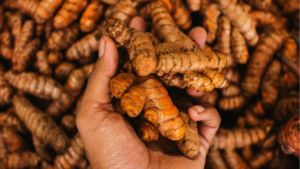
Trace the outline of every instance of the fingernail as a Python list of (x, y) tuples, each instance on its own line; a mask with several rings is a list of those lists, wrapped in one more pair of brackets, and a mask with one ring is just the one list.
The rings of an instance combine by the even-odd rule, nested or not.
[(100, 41), (99, 54), (99, 58), (101, 58), (103, 56), (105, 49), (106, 42), (103, 37), (102, 39), (101, 37)]
[(204, 113), (204, 107), (200, 106), (194, 106), (193, 108), (197, 113), (198, 114), (202, 113), (203, 111)]

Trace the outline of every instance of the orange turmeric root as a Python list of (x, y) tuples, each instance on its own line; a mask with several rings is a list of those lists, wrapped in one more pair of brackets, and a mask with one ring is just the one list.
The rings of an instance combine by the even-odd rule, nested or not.
[(91, 1), (87, 6), (80, 19), (80, 27), (81, 31), (85, 32), (89, 32), (93, 30), (94, 29), (96, 25), (98, 20), (99, 20), (103, 13), (104, 4), (100, 1), (98, 0), (91, 0)]
[(46, 76), (51, 76), (52, 74), (52, 69), (47, 60), (47, 52), (43, 51), (38, 51), (36, 54), (36, 59), (35, 66), (38, 70), (39, 73)]
[(69, 140), (65, 133), (61, 130), (50, 117), (30, 103), (25, 97), (15, 95), (13, 99), (13, 104), (15, 108), (16, 112), (18, 116), (24, 123), (28, 129), (33, 135), (42, 140), (45, 144), (49, 144), (54, 150), (58, 152), (62, 152), (66, 149), (69, 144)]
[(219, 52), (225, 55), (231, 55), (230, 41), (231, 39), (230, 35), (231, 33), (231, 25), (230, 21), (227, 17), (223, 16), (221, 16), (218, 20), (217, 38), (217, 43), (215, 47), (213, 48), (215, 49)]
[(76, 132), (77, 131), (76, 122), (75, 116), (71, 114), (66, 114), (68, 115), (65, 115), (62, 117), (60, 125), (61, 127), (66, 133), (69, 137), (73, 136)]
[(150, 122), (145, 119), (143, 115), (141, 115), (140, 118), (138, 129), (138, 134), (141, 139), (145, 142), (157, 141), (159, 138), (159, 132), (157, 128), (153, 125), (154, 124)]
[(15, 129), (20, 133), (25, 133), (27, 130), (23, 123), (20, 120), (15, 113), (15, 112), (14, 108), (10, 108), (6, 113), (1, 113), (0, 116), (0, 126), (5, 127), (3, 126), (10, 127)]
[(41, 159), (46, 160), (50, 162), (54, 159), (55, 152), (51, 149), (38, 138), (36, 136), (32, 136), (32, 139), (34, 147), (36, 152), (41, 158)]
[(129, 28), (129, 29), (119, 20), (112, 18), (108, 18), (106, 19), (107, 25), (107, 31), (110, 37), (112, 37), (119, 45), (124, 47), (127, 49), (129, 56), (131, 62), (133, 67), (138, 75), (142, 76), (146, 76), (154, 72), (156, 67), (156, 59), (155, 50), (150, 40), (141, 32), (133, 28)]
[(245, 102), (245, 96), (241, 95), (237, 95), (237, 96), (228, 97), (224, 97), (220, 99), (219, 100), (218, 105), (220, 109), (225, 110), (232, 110), (240, 108), (243, 106), (244, 106)]
[(259, 27), (274, 23), (276, 20), (275, 16), (270, 12), (262, 11), (251, 11), (249, 14), (251, 18), (255, 23), (257, 27)]
[(189, 10), (192, 12), (199, 11), (201, 7), (201, 0), (187, 0), (186, 2)]
[(280, 144), (282, 151), (286, 154), (293, 154), (299, 158), (299, 152), (300, 146), (299, 141), (300, 137), (299, 130), (299, 125), (300, 123), (299, 116), (300, 115), (296, 114), (283, 126), (280, 129), (277, 135), (279, 144)]
[(21, 168), (36, 167), (40, 161), (40, 157), (35, 153), (27, 151), (22, 151), (24, 152), (16, 152), (9, 154), (2, 160), (2, 164), (0, 164), (1, 169), (2, 168), (11, 169)]
[(48, 54), (47, 59), (48, 63), (51, 65), (57, 65), (62, 62), (63, 58), (64, 57), (62, 53), (56, 51), (52, 51)]
[(277, 100), (279, 87), (279, 80), (280, 76), (281, 64), (279, 60), (273, 60), (270, 65), (267, 69), (264, 76), (262, 80), (261, 90), (262, 94), (262, 103), (264, 108), (268, 110), (275, 106)]
[(232, 169), (250, 169), (250, 168), (247, 164), (239, 155), (235, 150), (227, 149), (226, 149), (223, 156), (224, 156), (224, 158), (228, 166)]
[(54, 16), (55, 13), (61, 5), (63, 1), (64, 0), (42, 0), (39, 4), (34, 15), (35, 21), (38, 23), (43, 23), (47, 22), (50, 18)]
[(34, 17), (34, 15), (39, 4), (39, 0), (18, 0), (19, 8), (21, 12), (29, 15), (32, 17)]
[(256, 127), (249, 129), (237, 128), (229, 130), (225, 129), (219, 129), (219, 130), (213, 141), (212, 146), (214, 148), (223, 149), (227, 149), (242, 148), (246, 146), (249, 146), (265, 139), (267, 134), (271, 129), (273, 124), (267, 124), (264, 126)]
[(269, 10), (270, 9), (273, 2), (272, 1), (274, 0), (247, 0), (247, 4), (251, 5), (251, 7), (253, 7), (255, 9), (265, 10)]
[(234, 83), (239, 84), (240, 82), (240, 74), (238, 70), (233, 68), (226, 68), (228, 69), (223, 69), (221, 73), (228, 81)]
[(211, 148), (208, 153), (207, 156), (207, 162), (210, 167), (210, 168), (214, 169), (218, 168), (219, 169), (227, 169), (226, 163), (225, 162), (223, 158), (222, 157), (220, 150), (216, 149), (213, 149)]
[(254, 155), (248, 162), (250, 167), (254, 169), (260, 168), (264, 166), (270, 161), (272, 160), (274, 155), (274, 151), (270, 150), (261, 150), (261, 151)]
[(20, 136), (14, 128), (10, 127), (5, 127), (4, 125), (4, 128), (2, 128), (1, 134), (3, 137), (4, 142), (7, 150), (10, 152), (16, 152), (21, 150), (25, 148), (26, 146), (25, 140)]
[(217, 25), (218, 18), (221, 13), (217, 4), (213, 3), (209, 3), (206, 8), (201, 8), (201, 12), (203, 16), (203, 25), (207, 32), (207, 37), (206, 42), (210, 44), (212, 44), (216, 37), (217, 27), (218, 29), (218, 23)]
[(143, 109), (146, 99), (145, 91), (142, 87), (136, 86), (132, 86), (129, 90), (128, 92), (124, 93), (124, 94), (121, 98), (121, 105), (126, 112), (129, 117), (136, 117), (140, 114)]
[(67, 27), (74, 21), (78, 18), (80, 14), (85, 8), (88, 2), (87, 0), (66, 0), (60, 9), (54, 17), (53, 22), (54, 27), (57, 29), (65, 28)]
[(135, 80), (135, 76), (133, 74), (127, 73), (121, 73), (117, 75), (117, 76), (110, 80), (110, 90), (113, 96), (117, 98), (121, 98), (122, 96), (126, 91), (128, 89), (132, 86)]
[(55, 70), (55, 78), (60, 81), (62, 81), (66, 79), (67, 79), (70, 74), (75, 68), (75, 64), (73, 64), (69, 62), (65, 61), (66, 62), (63, 62), (56, 67)]

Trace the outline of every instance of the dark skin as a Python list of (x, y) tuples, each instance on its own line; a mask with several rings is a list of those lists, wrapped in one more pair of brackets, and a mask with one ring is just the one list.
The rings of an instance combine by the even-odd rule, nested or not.
[[(143, 143), (134, 130), (125, 118), (119, 114), (115, 112), (111, 103), (111, 94), (109, 90), (109, 81), (116, 74), (119, 58), (116, 46), (112, 39), (107, 36), (103, 36), (100, 41), (99, 50), (99, 57), (89, 78), (86, 90), (81, 103), (76, 119), (77, 126), (80, 134), (83, 140), (86, 153), (92, 168), (120, 168), (124, 169), (129, 168), (137, 168), (141, 169), (146, 168), (181, 168), (204, 168), (205, 160), (210, 144), (219, 127), (221, 119), (216, 109), (208, 103), (204, 103), (206, 94), (203, 92), (198, 92), (187, 89), (188, 94), (199, 104), (190, 108), (188, 112), (190, 116), (193, 120), (198, 121), (198, 126), (200, 142), (200, 153), (195, 159), (189, 159), (182, 155), (178, 150), (175, 143), (166, 139), (161, 136), (158, 142)], [(189, 36), (198, 44), (200, 48), (204, 46), (206, 37), (206, 33), (203, 28), (197, 27), (190, 31)], [(137, 17), (131, 21), (130, 26), (145, 32), (145, 23), (141, 18)]]

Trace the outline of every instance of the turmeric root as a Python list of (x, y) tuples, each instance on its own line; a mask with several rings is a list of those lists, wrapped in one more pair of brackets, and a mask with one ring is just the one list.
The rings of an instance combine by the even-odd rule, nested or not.
[(44, 51), (38, 51), (36, 54), (36, 58), (35, 67), (37, 67), (39, 73), (46, 76), (51, 76), (52, 74), (52, 69), (50, 65), (48, 64), (47, 57), (47, 53)]
[(95, 36), (97, 32), (98, 31), (91, 32), (93, 33), (88, 34), (81, 39), (71, 45), (71, 47), (67, 49), (66, 53), (66, 57), (69, 61), (85, 59), (91, 59), (93, 55), (97, 50), (98, 52), (99, 43), (100, 42), (96, 40)]
[(228, 81), (234, 83), (239, 84), (240, 82), (240, 74), (238, 70), (233, 68), (226, 68), (228, 69), (223, 69), (221, 73)]
[[(24, 17), (22, 13), (18, 12), (14, 13), (9, 12), (5, 12), (5, 16), (6, 18), (7, 24), (11, 30), (13, 36), (16, 37), (20, 34), (22, 28), (23, 20)], [(30, 24), (28, 23), (29, 24), (28, 27), (30, 25), (31, 27), (31, 21)], [(23, 34), (26, 32), (27, 32), (29, 31), (24, 31)], [(26, 29), (29, 30), (31, 29)]]
[(20, 120), (15, 114), (14, 112), (15, 112), (14, 108), (10, 108), (6, 113), (1, 113), (0, 116), (0, 126), (5, 127), (3, 126), (10, 127), (15, 129), (20, 133), (25, 133), (27, 130), (23, 123)]
[(238, 28), (233, 28), (231, 34), (231, 44), (232, 54), (236, 61), (237, 60), (240, 64), (244, 64), (247, 63), (249, 57), (248, 48), (246, 42), (244, 38), (240, 32)]
[(183, 80), (187, 87), (191, 88), (192, 90), (203, 91), (209, 91), (213, 90), (214, 86), (212, 83), (212, 81), (207, 77), (197, 73), (190, 71), (188, 71), (184, 73), (184, 75)]
[(71, 141), (71, 145), (68, 148), (63, 154), (57, 155), (57, 156), (54, 161), (54, 164), (55, 168), (74, 168), (76, 167), (83, 168), (87, 166), (87, 163), (79, 163), (84, 159), (85, 151), (83, 146), (83, 142), (78, 132), (72, 139)]
[(241, 154), (244, 159), (248, 161), (250, 160), (253, 155), (253, 151), (251, 147), (252, 146), (248, 146), (244, 148), (243, 147)]
[(55, 152), (51, 149), (38, 138), (36, 136), (32, 136), (32, 139), (34, 147), (36, 152), (41, 158), (41, 159), (49, 161), (49, 162), (53, 160), (54, 158)]
[(250, 168), (247, 164), (239, 155), (235, 150), (227, 149), (226, 149), (224, 153), (224, 158), (228, 166), (232, 169), (250, 169)]
[(63, 88), (59, 83), (52, 79), (52, 78), (41, 75), (39, 77), (36, 73), (28, 72), (24, 72), (20, 74), (15, 74), (11, 72), (13, 71), (9, 71), (5, 73), (5, 77), (8, 82), (19, 90), (23, 92), (31, 94), (39, 98), (46, 99), (51, 99), (55, 100), (59, 98), (64, 89)]
[(14, 128), (10, 127), (5, 127), (3, 128), (2, 129), (1, 134), (3, 137), (4, 142), (7, 150), (10, 152), (14, 152), (19, 151), (25, 148), (26, 144), (24, 139), (20, 136)]
[(60, 81), (64, 81), (63, 80), (67, 79), (71, 72), (75, 69), (75, 65), (69, 62), (62, 62), (62, 63), (58, 65), (55, 69), (55, 78)]
[(298, 113), (299, 111), (299, 93), (297, 92), (291, 92), (290, 94), (278, 101), (274, 109), (273, 116), (273, 117), (276, 121), (281, 123), (289, 120), (290, 117)]
[(189, 10), (192, 12), (199, 11), (201, 6), (201, 0), (187, 0), (186, 2)]
[(165, 54), (175, 53), (179, 53), (180, 51), (180, 50), (176, 43), (172, 42), (166, 42), (164, 43), (158, 43), (158, 44), (154, 46), (155, 50), (157, 56)]
[(69, 115), (65, 115), (62, 117), (60, 125), (61, 127), (66, 133), (69, 137), (73, 136), (76, 132), (77, 131), (76, 124), (76, 120), (74, 115), (68, 114)]
[(178, 4), (177, 8), (172, 15), (172, 17), (180, 29), (184, 30), (185, 31), (190, 29), (192, 22), (192, 20), (189, 12), (186, 8), (182, 1), (181, 0), (177, 0), (176, 4), (177, 3)]
[(80, 20), (80, 27), (81, 31), (85, 32), (89, 32), (93, 30), (95, 27), (97, 23), (97, 22), (102, 15), (103, 13), (104, 4), (101, 1), (97, 0), (92, 0), (87, 6), (85, 10), (82, 15), (81, 19)]
[[(16, 31), (15, 33), (12, 29), (12, 33), (15, 37), (14, 51), (21, 49), (30, 41), (34, 34), (33, 32), (34, 30), (34, 21), (30, 20), (26, 20), (23, 25), (20, 29), (21, 30), (14, 30)], [(20, 24), (23, 22), (21, 21), (19, 22), (21, 22)], [(14, 53), (16, 53), (15, 51)]]
[(247, 11), (244, 10), (243, 6), (244, 5), (236, 2), (238, 1), (234, 0), (218, 0), (218, 2), (221, 12), (226, 16), (227, 16), (233, 26), (238, 28), (240, 31), (244, 36), (247, 43), (251, 46), (255, 46), (257, 43), (259, 39), (258, 35), (256, 31), (254, 22), (251, 19)]
[(118, 74), (117, 76), (110, 80), (110, 90), (113, 96), (117, 98), (121, 98), (122, 96), (128, 88), (132, 86), (135, 80), (135, 76), (133, 74), (127, 73), (120, 73), (122, 74)]
[(112, 12), (112, 17), (115, 18), (120, 19), (124, 25), (129, 25), (130, 20), (135, 16), (138, 15), (137, 7), (139, 3), (134, 1), (135, 0), (119, 0), (114, 7), (113, 11)]
[(6, 46), (11, 47), (12, 43), (12, 36), (11, 32), (7, 29), (5, 29), (1, 32), (0, 36), (0, 40), (2, 44)]
[(239, 95), (241, 92), (241, 90), (239, 86), (235, 84), (230, 84), (226, 87), (228, 88), (225, 88), (221, 89), (222, 95), (227, 97)]
[(147, 97), (146, 102), (144, 109), (145, 112), (144, 117), (149, 121), (153, 123), (155, 127), (157, 127), (161, 134), (171, 140), (180, 140), (184, 135), (185, 131), (185, 127), (184, 123), (182, 119), (179, 115), (179, 111), (173, 103), (166, 89), (162, 85), (160, 81), (152, 76), (142, 77), (139, 80), (139, 86), (144, 88)]
[(129, 28), (129, 29), (119, 20), (112, 18), (107, 18), (106, 23), (107, 21), (107, 31), (110, 37), (112, 37), (119, 45), (124, 47), (127, 49), (129, 56), (131, 62), (133, 67), (138, 75), (142, 76), (146, 76), (154, 72), (156, 67), (156, 59), (155, 50), (150, 40), (141, 32), (133, 28)]
[(32, 17), (34, 17), (34, 15), (36, 11), (37, 7), (39, 4), (39, 0), (18, 0), (19, 6), (20, 11), (23, 13), (27, 14)]
[(65, 49), (69, 47), (76, 39), (79, 33), (79, 26), (77, 23), (73, 23), (75, 24), (70, 25), (70, 27), (63, 29), (53, 31), (50, 36), (48, 40), (48, 45), (49, 49), (59, 51), (63, 49)]
[(14, 92), (13, 88), (9, 85), (5, 79), (5, 72), (4, 68), (1, 64), (0, 62), (0, 105), (5, 105), (11, 102), (11, 100), (13, 96)]
[(260, 86), (260, 83), (262, 75), (268, 64), (273, 58), (273, 54), (281, 47), (282, 43), (282, 39), (278, 33), (273, 32), (269, 32), (268, 34), (262, 35), (258, 44), (249, 61), (247, 70), (243, 81), (241, 84), (241, 86), (244, 92), (247, 96), (251, 96), (257, 94)]
[(51, 51), (48, 55), (47, 60), (50, 65), (57, 65), (62, 62), (63, 58), (63, 54), (59, 52), (55, 51)]
[(231, 26), (230, 21), (227, 17), (223, 16), (221, 16), (218, 20), (217, 38), (217, 43), (215, 47), (213, 48), (215, 49), (219, 52), (225, 55), (231, 55), (230, 41), (231, 37), (230, 38), (231, 30)]
[(221, 98), (218, 103), (219, 108), (223, 110), (232, 110), (240, 108), (243, 106), (244, 106), (245, 100), (245, 96), (241, 95), (236, 95), (238, 96), (227, 97)]
[(189, 108), (193, 106), (193, 103), (191, 99), (187, 96), (178, 96), (176, 97), (171, 97), (174, 101), (174, 103), (178, 108), (180, 112), (179, 113), (180, 117), (183, 119), (185, 127), (186, 127), (184, 137), (178, 141), (177, 140), (177, 145), (179, 149), (186, 157), (191, 158), (195, 158), (199, 153), (200, 146), (200, 142), (198, 132), (197, 122), (191, 119), (187, 112)]
[(129, 117), (137, 117), (141, 112), (142, 111), (146, 101), (146, 97), (145, 92), (143, 88), (138, 86), (132, 86), (129, 90), (128, 92), (124, 93), (124, 94), (121, 98), (121, 105), (126, 112)]
[(248, 161), (250, 167), (254, 169), (263, 167), (265, 165), (270, 161), (272, 160), (274, 155), (274, 151), (270, 150), (261, 150), (261, 151), (254, 155), (249, 161), (249, 163)]
[(41, 42), (40, 43), (40, 39), (36, 38), (32, 40), (23, 48), (23, 49), (19, 51), (12, 57), (12, 61), (13, 67), (12, 66), (13, 71), (17, 72), (21, 72), (27, 69), (32, 62), (34, 55), (38, 50)]
[(10, 60), (12, 56), (13, 50), (11, 47), (7, 46), (3, 45), (5, 44), (0, 44), (0, 55), (5, 59)]
[(85, 8), (88, 2), (87, 0), (66, 0), (60, 9), (54, 17), (53, 22), (54, 27), (57, 29), (65, 28), (69, 26), (71, 23), (77, 19), (78, 19), (79, 15)]
[(250, 5), (252, 5), (250, 6), (256, 9), (265, 10), (269, 10), (273, 2), (272, 1), (274, 0), (246, 0), (246, 3)]
[[(188, 85), (184, 82), (183, 76), (180, 74), (164, 74), (164, 75), (160, 77), (160, 80), (165, 84), (171, 86), (175, 86), (183, 89), (184, 88)], [(197, 85), (192, 84), (189, 84), (189, 86), (197, 88), (200, 88), (195, 86)], [(194, 72), (191, 73), (195, 73), (196, 76), (196, 73)], [(191, 82), (190, 80), (189, 82)]]
[(208, 151), (207, 158), (207, 162), (210, 167), (210, 168), (215, 169), (215, 168), (222, 169), (227, 169), (227, 167), (224, 160), (223, 160), (222, 156), (220, 152), (220, 150), (216, 149), (212, 149), (212, 148)]
[(296, 114), (283, 126), (280, 129), (277, 135), (278, 139), (278, 141), (282, 150), (285, 154), (293, 154), (298, 157), (299, 157), (299, 151), (300, 147), (299, 140), (300, 136), (299, 131), (299, 125), (300, 123), (299, 116), (300, 115)]
[(275, 106), (277, 100), (279, 87), (279, 81), (280, 75), (281, 65), (280, 61), (276, 60), (273, 60), (270, 65), (267, 69), (265, 74), (262, 80), (261, 90), (262, 94), (262, 103), (264, 108), (268, 110)]
[(275, 16), (270, 12), (262, 11), (251, 11), (249, 14), (251, 18), (255, 23), (257, 27), (259, 27), (274, 23), (276, 20)]
[(6, 155), (6, 157), (2, 160), (2, 164), (0, 164), (1, 169), (2, 167), (8, 169), (24, 168), (33, 167), (37, 166), (40, 161), (40, 157), (35, 153), (28, 151), (24, 151), (20, 152), (16, 152)]
[(213, 148), (224, 149), (243, 148), (241, 147), (249, 146), (260, 141), (265, 139), (267, 134), (271, 129), (272, 128), (272, 124), (266, 124), (265, 126), (255, 127), (250, 129), (236, 128), (230, 130), (224, 129), (219, 129), (219, 130), (213, 141), (212, 146)]
[[(8, 152), (8, 151), (5, 145), (3, 138), (3, 136), (0, 136), (0, 160), (6, 157), (6, 156)], [(0, 166), (1, 168), (1, 163)]]
[(58, 152), (62, 152), (66, 149), (69, 144), (69, 140), (65, 133), (60, 129), (50, 117), (30, 103), (26, 98), (19, 96), (15, 95), (13, 99), (13, 104), (15, 108), (16, 112), (18, 116), (24, 123), (28, 129), (33, 135), (42, 140), (45, 144), (49, 144), (50, 146), (54, 148), (54, 150)]
[(138, 134), (141, 139), (145, 142), (157, 141), (159, 138), (159, 132), (157, 128), (153, 125), (154, 124), (150, 122), (145, 119), (143, 115), (141, 115), (140, 118), (138, 129)]
[(221, 13), (217, 4), (213, 3), (211, 3), (205, 8), (201, 8), (201, 12), (203, 16), (203, 25), (207, 32), (207, 37), (206, 41), (207, 43), (212, 44), (216, 37), (217, 27), (218, 29), (218, 23), (217, 25), (218, 18)]
[(39, 4), (34, 15), (35, 21), (38, 23), (44, 23), (52, 17), (53, 17), (54, 13), (57, 11), (61, 4), (62, 4), (63, 0), (42, 0)]

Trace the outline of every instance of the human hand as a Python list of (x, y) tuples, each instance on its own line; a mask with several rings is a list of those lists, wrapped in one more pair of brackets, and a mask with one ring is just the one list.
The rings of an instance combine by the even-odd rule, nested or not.
[[(173, 142), (161, 137), (159, 141), (144, 144), (124, 117), (114, 111), (111, 101), (109, 86), (110, 79), (114, 76), (117, 70), (118, 62), (119, 58), (116, 46), (112, 39), (104, 35), (101, 39), (99, 47), (99, 57), (89, 78), (86, 90), (81, 103), (77, 116), (76, 121), (78, 129), (83, 141), (87, 156), (92, 168), (204, 168), (205, 158), (212, 140), (220, 124), (220, 117), (216, 109), (206, 103), (198, 106), (194, 106), (188, 110), (190, 116), (193, 120), (202, 122), (198, 125), (200, 142), (200, 153), (196, 158), (192, 159), (187, 158), (174, 149)], [(194, 28), (189, 34), (196, 42), (199, 46), (204, 45), (206, 34), (203, 28)], [(145, 31), (144, 21), (137, 17), (133, 19), (130, 26)]]

